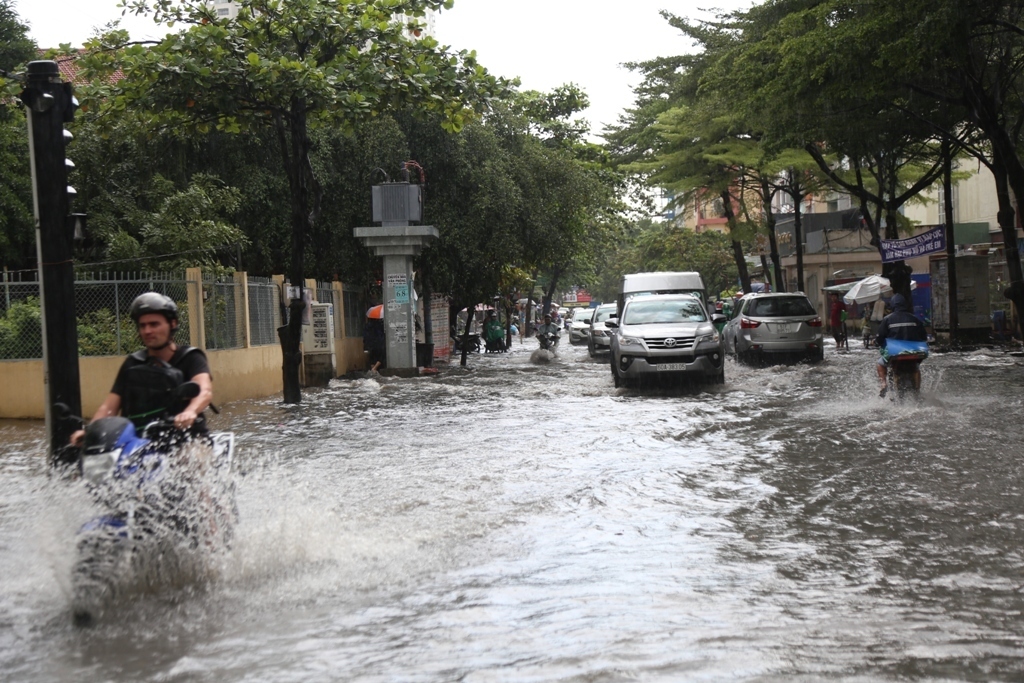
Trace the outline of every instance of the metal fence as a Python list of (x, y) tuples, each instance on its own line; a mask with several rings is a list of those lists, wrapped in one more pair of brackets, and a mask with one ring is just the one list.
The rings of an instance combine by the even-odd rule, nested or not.
[[(140, 348), (141, 344), (129, 312), (131, 302), (143, 292), (156, 291), (171, 297), (178, 305), (180, 325), (176, 338), (179, 343), (191, 343), (190, 302), (202, 301), (203, 318), (201, 328), (206, 349), (231, 349), (244, 347), (246, 316), (249, 324), (249, 342), (253, 346), (278, 344), (277, 329), (287, 322), (287, 310), (283, 305), (281, 288), (270, 278), (248, 277), (246, 311), (241, 282), (204, 274), (201, 282), (188, 280), (182, 273), (80, 273), (76, 274), (75, 296), (80, 356), (124, 355)], [(0, 282), (0, 360), (38, 359), (42, 357), (42, 331), (38, 280), (35, 272), (21, 272), (16, 274), (3, 273)], [(332, 304), (336, 338), (362, 336), (366, 306), (363, 291), (345, 288), (339, 293), (331, 283), (317, 283), (316, 298), (318, 302)]]
[(206, 348), (211, 350), (239, 348), (244, 346), (244, 316), (246, 312), (241, 310), (242, 293), (241, 284), (232, 280), (219, 279), (215, 276), (203, 275), (203, 303), (205, 338)]
[(364, 319), (366, 311), (366, 303), (362, 291), (352, 290), (345, 287), (343, 291), (344, 303), (344, 333), (347, 338), (362, 338), (364, 329)]
[[(122, 355), (139, 348), (140, 343), (129, 310), (132, 300), (146, 291), (157, 291), (169, 296), (178, 304), (180, 325), (177, 339), (187, 341), (189, 337), (188, 300), (189, 287), (196, 287), (197, 283), (187, 281), (180, 275), (161, 273), (76, 273), (75, 296), (80, 354), (86, 356)], [(0, 305), (0, 360), (23, 359), (37, 359), (42, 357), (42, 336), (39, 285), (35, 273), (25, 273), (20, 281), (6, 273), (2, 282), (3, 296)]]
[(269, 278), (254, 277), (250, 276), (248, 280), (249, 319), (250, 323), (250, 341), (253, 346), (278, 344), (277, 328), (283, 325), (283, 321), (280, 288)]

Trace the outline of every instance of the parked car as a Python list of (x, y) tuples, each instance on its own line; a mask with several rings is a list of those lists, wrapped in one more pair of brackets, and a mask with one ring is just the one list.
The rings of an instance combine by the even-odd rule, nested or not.
[(615, 331), (610, 340), (611, 370), (616, 387), (645, 378), (701, 379), (724, 383), (724, 354), (719, 333), (714, 327), (704, 304), (698, 296), (682, 294), (636, 297), (626, 302), (621, 318), (605, 323)]
[(615, 302), (608, 304), (604, 304), (595, 309), (590, 325), (588, 344), (588, 351), (590, 356), (594, 357), (600, 352), (608, 351), (610, 347), (610, 331), (606, 324), (609, 319), (616, 314), (617, 304)]
[(755, 293), (746, 295), (740, 299), (734, 311), (734, 316), (726, 325), (723, 332), (727, 351), (734, 353), (739, 360), (749, 362), (774, 358), (807, 358), (813, 361), (823, 360), (823, 328), (822, 321), (807, 296), (801, 293)]
[(568, 322), (568, 327), (570, 334), (570, 344), (581, 344), (589, 342), (590, 328), (590, 322), (596, 309), (587, 307), (589, 308), (576, 308)]

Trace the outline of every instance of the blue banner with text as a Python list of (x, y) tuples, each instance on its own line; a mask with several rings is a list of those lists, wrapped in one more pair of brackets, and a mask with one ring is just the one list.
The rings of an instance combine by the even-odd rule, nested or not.
[(882, 240), (882, 262), (886, 263), (918, 257), (945, 251), (946, 247), (944, 230), (943, 226), (937, 226), (919, 235), (909, 238), (894, 240)]

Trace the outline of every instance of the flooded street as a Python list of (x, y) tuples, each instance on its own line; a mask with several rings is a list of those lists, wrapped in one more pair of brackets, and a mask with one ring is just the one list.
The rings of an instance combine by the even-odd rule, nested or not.
[(504, 356), (471, 356), (471, 372), (456, 367), (436, 378), (336, 381), (329, 390), (307, 392), (303, 406), (284, 408), (275, 399), (234, 405), (211, 424), (238, 433), (237, 478), (240, 523), (233, 549), (210, 577), (124, 600), (111, 616), (89, 630), (71, 627), (69, 585), (76, 528), (93, 514), (86, 494), (47, 477), (39, 424), (0, 424), (0, 679), (14, 681), (580, 681), (1023, 680), (1024, 676), (1024, 467), (1022, 463), (1024, 360), (996, 351), (934, 356), (923, 365), (925, 402), (898, 406), (877, 398), (872, 351), (828, 352), (822, 365), (748, 369), (728, 361), (726, 385), (678, 391), (614, 390), (607, 365), (566, 344), (553, 364), (531, 364), (532, 343)]

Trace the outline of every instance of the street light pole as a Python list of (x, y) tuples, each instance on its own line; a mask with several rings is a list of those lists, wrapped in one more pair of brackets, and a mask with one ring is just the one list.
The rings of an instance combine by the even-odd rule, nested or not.
[(64, 404), (73, 416), (82, 413), (78, 356), (77, 321), (75, 309), (73, 242), (76, 225), (83, 217), (70, 214), (70, 198), (75, 190), (67, 185), (68, 170), (74, 166), (65, 157), (65, 144), (72, 136), (62, 126), (72, 120), (77, 103), (72, 94), (71, 84), (62, 82), (57, 63), (52, 61), (29, 62), (25, 89), (20, 96), (26, 110), (36, 232), (42, 326), (46, 422), (52, 464), (70, 464), (71, 456), (63, 452), (76, 425), (55, 415), (55, 404)]

